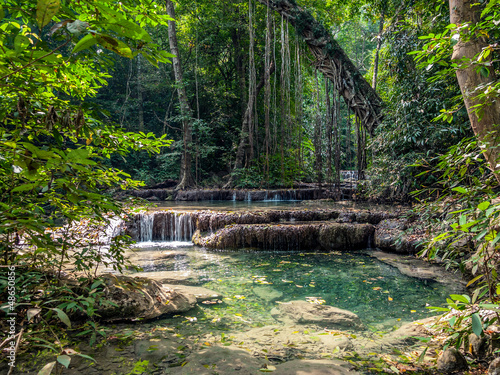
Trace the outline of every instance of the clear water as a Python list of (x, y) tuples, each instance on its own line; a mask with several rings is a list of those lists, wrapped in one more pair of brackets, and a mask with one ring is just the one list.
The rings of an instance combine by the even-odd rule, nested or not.
[(150, 210), (160, 209), (160, 210), (168, 208), (177, 211), (211, 210), (241, 211), (242, 210), (247, 211), (271, 209), (292, 209), (302, 207), (302, 201), (239, 201), (215, 200), (213, 201), (172, 201), (157, 203), (157, 208), (150, 208)]
[(200, 210), (235, 211), (249, 211), (272, 210), (323, 209), (332, 209), (367, 210), (392, 212), (409, 209), (408, 207), (393, 205), (386, 205), (351, 201), (318, 201), (314, 200), (298, 201), (276, 201), (272, 200), (266, 201), (240, 201), (214, 200), (212, 201), (176, 201), (156, 202), (153, 207), (148, 207), (148, 210), (160, 210), (171, 209), (175, 211), (183, 211), (181, 212)]
[[(207, 324), (207, 329), (216, 329), (214, 323), (223, 321), (225, 329), (238, 326), (258, 327), (277, 323), (271, 315), (271, 310), (277, 303), (295, 300), (309, 300), (313, 298), (325, 304), (352, 311), (358, 315), (367, 326), (377, 330), (426, 317), (431, 314), (426, 305), (439, 306), (453, 290), (438, 283), (423, 281), (403, 275), (396, 269), (369, 256), (369, 252), (294, 253), (286, 252), (214, 252), (193, 247), (188, 243), (151, 242), (142, 244), (135, 252), (135, 264), (141, 264), (144, 270), (141, 275), (160, 279), (173, 271), (182, 272), (199, 279), (200, 285), (220, 293), (224, 297), (219, 303), (212, 305), (200, 304), (200, 308), (188, 313), (191, 318), (195, 317), (198, 325)], [(277, 300), (268, 300), (257, 292), (263, 288), (268, 291), (276, 291), (282, 294)], [(161, 254), (169, 253), (168, 258), (162, 258)]]

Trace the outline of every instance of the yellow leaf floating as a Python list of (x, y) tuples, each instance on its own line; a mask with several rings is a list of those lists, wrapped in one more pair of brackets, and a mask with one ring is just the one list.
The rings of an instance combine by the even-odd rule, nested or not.
[(416, 310), (412, 310), (409, 312), (413, 313), (416, 313)]
[(383, 289), (380, 287), (373, 287), (372, 289), (376, 291)]
[(389, 301), (393, 301), (393, 298), (389, 297), (388, 298)]

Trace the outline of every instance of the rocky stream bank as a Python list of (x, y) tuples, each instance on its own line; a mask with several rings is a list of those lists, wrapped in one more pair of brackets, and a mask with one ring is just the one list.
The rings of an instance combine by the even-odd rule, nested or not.
[[(93, 357), (95, 362), (75, 356), (64, 373), (72, 375), (115, 374), (258, 374), (264, 372), (286, 375), (317, 375), (366, 373), (371, 365), (382, 373), (414, 372), (427, 371), (416, 360), (422, 361), (436, 371), (436, 360), (441, 353), (440, 328), (434, 317), (403, 324), (395, 318), (391, 327), (365, 324), (356, 313), (324, 302), (316, 297), (281, 302), (283, 294), (264, 279), (255, 279), (250, 289), (256, 304), (272, 307), (266, 324), (254, 323), (244, 314), (232, 312), (230, 319), (216, 312), (232, 308), (230, 300), (246, 297), (212, 290), (204, 286), (205, 281), (185, 270), (155, 272), (154, 278), (147, 271), (130, 276), (104, 274), (106, 298), (113, 303), (101, 307), (98, 312), (108, 334), (95, 348), (81, 342), (76, 349)], [(401, 212), (388, 212), (381, 210), (323, 209), (272, 210), (247, 212), (213, 211), (176, 212), (171, 210), (153, 211), (139, 214), (126, 224), (126, 232), (139, 241), (193, 241), (195, 245), (216, 251), (247, 248), (251, 250), (308, 251), (329, 252), (340, 248), (345, 254), (362, 249), (371, 248), (368, 254), (416, 280), (459, 285), (459, 277), (412, 256), (418, 247), (419, 237), (404, 231), (412, 225), (413, 219), (405, 217)], [(193, 255), (182, 250), (155, 252), (154, 259), (173, 263)], [(28, 370), (39, 361), (31, 357), (22, 364), (20, 374), (33, 374)], [(140, 253), (130, 255), (137, 265), (149, 259), (142, 259)], [(212, 306), (215, 318), (200, 307)]]

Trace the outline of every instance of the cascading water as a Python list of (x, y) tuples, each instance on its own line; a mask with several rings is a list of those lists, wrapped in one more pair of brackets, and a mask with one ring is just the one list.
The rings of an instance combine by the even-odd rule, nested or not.
[(139, 213), (140, 235), (140, 239), (139, 237), (140, 242), (151, 242), (153, 239), (153, 230), (154, 218), (154, 214), (145, 213), (141, 213), (140, 215)]
[(190, 242), (194, 232), (194, 226), (192, 217), (190, 213), (166, 212), (153, 212), (149, 213), (141, 213), (138, 218), (139, 230), (138, 240), (141, 242), (164, 241), (181, 241)]

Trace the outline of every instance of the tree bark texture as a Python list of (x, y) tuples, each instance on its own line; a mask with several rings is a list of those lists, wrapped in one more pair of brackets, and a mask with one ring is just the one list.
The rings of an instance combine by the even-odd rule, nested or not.
[[(177, 40), (175, 21), (168, 21), (168, 30), (169, 42), (171, 53), (175, 55), (172, 59), (172, 63), (174, 72), (175, 80), (178, 87), (178, 94), (182, 120), (183, 144), (183, 151), (181, 159), (180, 177), (180, 181), (176, 189), (178, 190), (193, 186), (194, 182), (191, 171), (192, 151), (192, 111), (189, 104), (185, 88), (183, 82), (183, 76)], [(175, 18), (175, 9), (171, 0), (166, 0), (166, 4), (167, 12), (170, 17)]]
[[(486, 86), (496, 78), (492, 67), (487, 78), (476, 71), (474, 64), (467, 63), (465, 67), (456, 71), (456, 75), (459, 83), (471, 124), (472, 129), (479, 140), (487, 145), (484, 155), (499, 184), (500, 182), (500, 167), (499, 163), (500, 151), (500, 101), (496, 101), (492, 103), (485, 104), (482, 108), (484, 112), (480, 120), (474, 110), (475, 106), (484, 104), (482, 100), (476, 98), (477, 94), (473, 91), (479, 86)], [(449, 0), (450, 10), (450, 23), (460, 26), (466, 23), (473, 25), (479, 21), (480, 15), (480, 7), (476, 6), (471, 9), (471, 4), (476, 2), (469, 0)], [(459, 60), (464, 58), (470, 61), (481, 52), (483, 48), (487, 46), (486, 42), (479, 38), (472, 37), (470, 40), (461, 40), (454, 46), (453, 51), (452, 60)]]
[[(339, 45), (331, 36), (329, 32), (308, 12), (300, 7), (292, 0), (269, 0), (269, 6), (280, 14), (295, 28), (297, 32), (305, 41), (317, 61), (319, 71), (329, 78), (343, 97), (346, 103), (361, 120), (363, 125), (371, 135), (381, 120), (382, 101)], [(257, 0), (267, 6), (268, 0)]]

